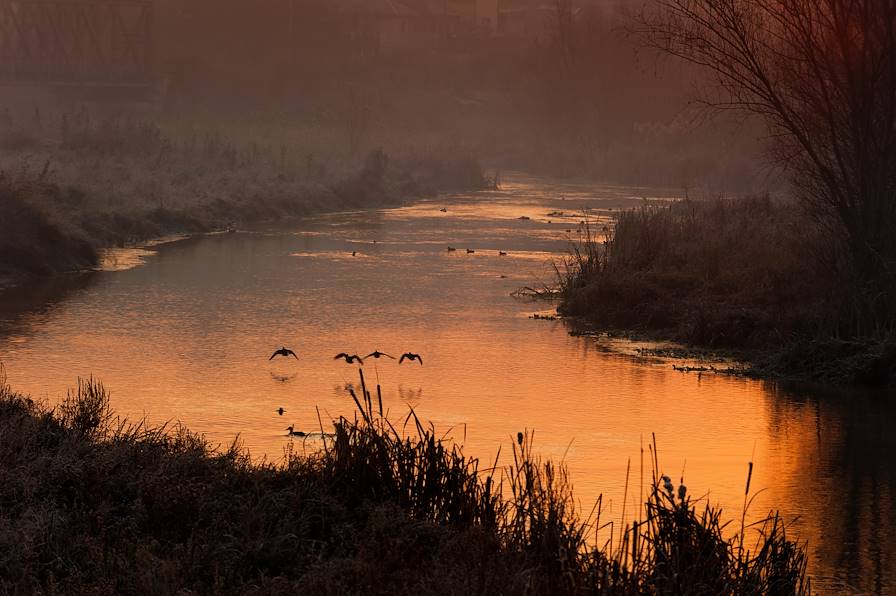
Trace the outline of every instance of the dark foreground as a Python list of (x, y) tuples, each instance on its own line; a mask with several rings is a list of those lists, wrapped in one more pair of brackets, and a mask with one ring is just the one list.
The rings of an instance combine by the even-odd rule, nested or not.
[(358, 408), (357, 420), (336, 420), (326, 440), (311, 437), (310, 455), (299, 454), (300, 437), (283, 464), (255, 464), (235, 445), (222, 454), (183, 428), (154, 429), (113, 420), (104, 388), (94, 381), (85, 382), (53, 411), (11, 391), (3, 381), (0, 390), (0, 593), (134, 593), (314, 593), (541, 594), (807, 594), (804, 549), (786, 538), (783, 523), (773, 516), (759, 527), (724, 529), (720, 512), (691, 499), (685, 488), (657, 475), (642, 521), (596, 550), (591, 529), (602, 521), (580, 519), (562, 469), (532, 456), (530, 436), (519, 435), (511, 467), (480, 470), (477, 461), (463, 456), (459, 447), (444, 444), (412, 415), (398, 430), (377, 414), (378, 395), (352, 395)]

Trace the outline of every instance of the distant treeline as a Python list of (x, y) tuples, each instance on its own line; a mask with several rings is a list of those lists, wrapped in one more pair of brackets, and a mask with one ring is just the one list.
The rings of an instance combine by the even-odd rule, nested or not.
[(478, 28), (437, 10), (451, 11), (452, 2), (397, 3), (410, 9), (393, 11), (389, 3), (306, 0), (271, 0), (248, 8), (244, 0), (165, 2), (157, 6), (157, 73), (166, 106), (201, 106), (204, 114), (227, 109), (272, 111), (285, 118), (326, 127), (352, 127), (368, 137), (429, 135), (469, 145), (495, 165), (563, 176), (582, 175), (618, 182), (685, 187), (708, 185), (726, 190), (755, 190), (755, 131), (739, 123), (717, 122), (708, 127), (688, 102), (697, 72), (638, 49), (625, 32), (627, 19), (622, 3), (527, 3), (499, 3), (500, 14), (531, 14), (515, 28)]

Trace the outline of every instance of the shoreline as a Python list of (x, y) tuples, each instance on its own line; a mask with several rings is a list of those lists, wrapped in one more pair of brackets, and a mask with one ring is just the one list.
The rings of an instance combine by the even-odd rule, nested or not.
[[(779, 350), (756, 348), (748, 349), (707, 347), (678, 340), (669, 331), (657, 330), (617, 329), (596, 326), (585, 317), (558, 315), (566, 323), (570, 336), (580, 337), (620, 339), (630, 343), (646, 343), (654, 345), (636, 354), (641, 357), (657, 357), (672, 365), (674, 369), (684, 373), (707, 373), (758, 380), (834, 385), (847, 388), (879, 390), (894, 386), (896, 382), (889, 371), (896, 359), (895, 347), (884, 343), (836, 341), (823, 342), (807, 341), (784, 346)], [(823, 366), (811, 366), (805, 361), (808, 357), (841, 351), (840, 356), (812, 362)], [(676, 367), (675, 362), (691, 362), (696, 364)]]
[[(126, 593), (219, 593), (292, 593), (299, 588), (327, 594), (395, 593), (618, 594), (653, 592), (665, 585), (713, 586), (750, 594), (770, 583), (792, 594), (809, 594), (808, 550), (779, 515), (770, 514), (756, 555), (743, 549), (747, 533), (727, 533), (719, 507), (663, 474), (653, 446), (651, 486), (641, 503), (653, 515), (618, 530), (620, 545), (598, 546), (590, 518), (575, 499), (564, 464), (542, 459), (533, 449), (533, 432), (519, 432), (513, 445), (513, 463), (489, 469), (418, 420), (419, 435), (406, 437), (377, 409), (364, 381), (350, 394), (358, 408), (353, 421), (343, 417), (320, 426), (325, 448), (308, 453), (289, 451), (283, 463), (254, 463), (237, 442), (222, 450), (188, 430), (120, 423), (109, 405), (108, 393), (98, 380), (82, 380), (64, 402), (52, 410), (7, 386), (0, 368), (0, 451), (10, 466), (0, 490), (1, 543), (13, 554), (0, 564), (0, 591), (23, 592), (38, 586), (67, 593), (104, 592), (111, 586)], [(669, 535), (689, 537), (669, 549)], [(714, 552), (713, 566), (704, 564), (705, 552)]]
[[(449, 183), (441, 189), (407, 164), (385, 165), (375, 176), (365, 167), (355, 175), (306, 188), (304, 192), (285, 197), (233, 197), (217, 200), (213, 204), (197, 201), (178, 209), (158, 208), (133, 212), (105, 212), (96, 208), (85, 212), (65, 209), (46, 200), (59, 192), (58, 185), (36, 181), (18, 185), (6, 179), (2, 200), (11, 203), (12, 211), (25, 221), (23, 225), (13, 219), (12, 227), (25, 228), (21, 238), (9, 240), (11, 248), (0, 262), (0, 294), (12, 288), (44, 282), (61, 275), (77, 275), (101, 270), (101, 251), (118, 248), (129, 249), (152, 248), (212, 234), (225, 234), (244, 226), (257, 227), (350, 210), (396, 207), (444, 193), (481, 190), (489, 186), (484, 174), (475, 182)], [(457, 164), (445, 163), (447, 170)]]

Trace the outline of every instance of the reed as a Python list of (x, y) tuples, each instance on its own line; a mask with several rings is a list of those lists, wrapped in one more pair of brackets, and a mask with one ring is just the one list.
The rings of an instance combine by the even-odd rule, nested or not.
[(843, 382), (886, 382), (894, 378), (896, 311), (863, 285), (837, 259), (829, 236), (796, 206), (763, 196), (729, 200), (683, 201), (667, 205), (650, 205), (620, 213), (615, 225), (603, 242), (589, 235), (556, 267), (563, 314), (582, 317), (599, 328), (643, 333), (715, 350), (740, 350), (761, 369), (777, 374), (793, 374)]
[(563, 466), (540, 460), (533, 450), (534, 432), (519, 433), (510, 465), (485, 467), (412, 413), (397, 427), (384, 416), (378, 387), (374, 396), (361, 378), (360, 391), (351, 395), (357, 409), (352, 418), (339, 418), (318, 448), (301, 454), (289, 449), (282, 463), (254, 462), (237, 441), (222, 451), (181, 427), (153, 427), (112, 417), (106, 388), (94, 380), (84, 381), (55, 410), (12, 392), (0, 371), (0, 572), (0, 593), (15, 593), (292, 593), (300, 589), (324, 593), (631, 594), (808, 594), (804, 547), (787, 539), (781, 518), (771, 515), (748, 545), (746, 529), (727, 539), (720, 510), (692, 501), (683, 486), (674, 493), (669, 482), (656, 476), (643, 519), (625, 528), (617, 541), (596, 547), (596, 530), (601, 520), (581, 520)]

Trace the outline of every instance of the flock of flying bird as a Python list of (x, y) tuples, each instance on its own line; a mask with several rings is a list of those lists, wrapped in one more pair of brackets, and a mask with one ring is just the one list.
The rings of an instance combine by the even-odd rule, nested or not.
[[(343, 360), (349, 364), (357, 363), (363, 366), (364, 359), (371, 358), (378, 359), (385, 357), (395, 360), (395, 356), (376, 350), (363, 358), (356, 354), (350, 354), (342, 352), (334, 356), (334, 360)], [(292, 350), (284, 346), (279, 349), (274, 351), (269, 360), (273, 360), (275, 357), (282, 356), (287, 358), (291, 356), (298, 360), (297, 354)], [(407, 360), (410, 362), (417, 361), (422, 367), (423, 361), (421, 354), (406, 352), (398, 359), (400, 364)], [(321, 433), (306, 433), (302, 431), (295, 430), (293, 424), (286, 428), (288, 437), (306, 437), (311, 435)], [(282, 417), (286, 411), (282, 406), (275, 411)]]
[[(344, 359), (346, 363), (351, 364), (357, 362), (362, 365), (365, 358), (371, 358), (378, 359), (382, 357), (386, 357), (395, 360), (396, 357), (386, 353), (376, 350), (363, 358), (356, 354), (340, 353), (334, 356), (334, 360)], [(284, 346), (274, 352), (268, 360), (272, 360), (278, 356), (289, 357), (291, 356), (298, 360), (296, 353), (292, 350)], [(419, 362), (421, 366), (423, 362), (421, 354), (406, 352), (398, 358), (400, 365), (405, 360)]]

